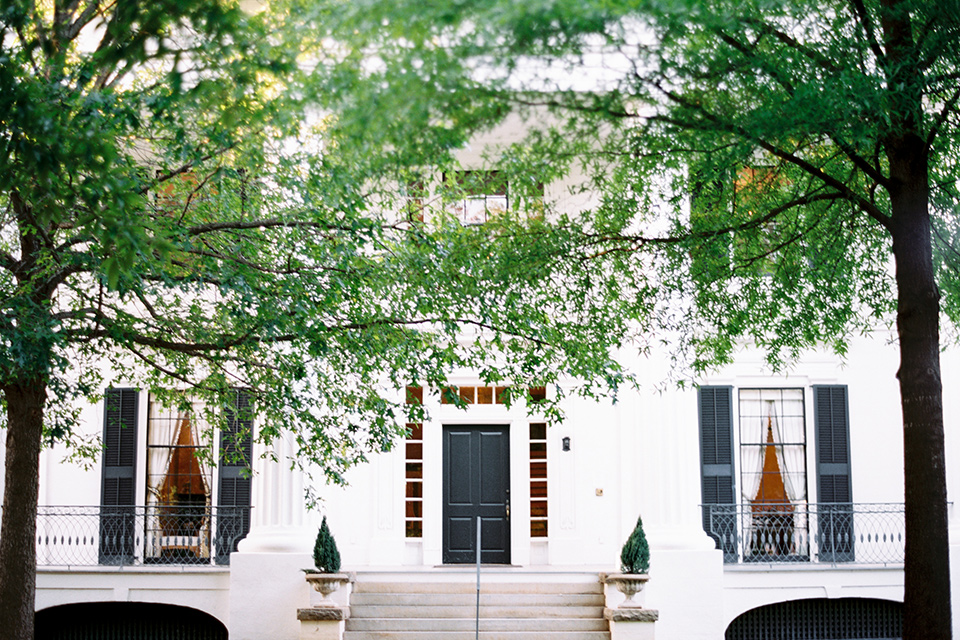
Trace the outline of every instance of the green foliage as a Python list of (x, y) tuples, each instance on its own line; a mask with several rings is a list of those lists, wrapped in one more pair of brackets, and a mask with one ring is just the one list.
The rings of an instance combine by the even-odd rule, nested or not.
[(458, 60), (392, 49), (383, 62), (391, 72), (409, 66), (429, 75), (393, 92), (383, 92), (378, 71), (353, 54), (329, 50), (326, 27), (346, 26), (346, 17), (360, 18), (359, 7), (329, 14), (321, 3), (280, 0), (247, 15), (230, 2), (74, 3), (56, 12), (32, 11), (30, 3), (14, 3), (0, 15), (0, 209), (0, 388), (16, 380), (41, 379), (56, 393), (47, 415), (48, 441), (76, 443), (78, 453), (93, 450), (72, 432), (76, 407), (114, 383), (135, 384), (178, 402), (185, 387), (212, 413), (221, 412), (225, 389), (250, 388), (258, 414), (257, 439), (266, 445), (287, 430), (298, 444), (295, 465), (317, 466), (331, 482), (343, 482), (346, 471), (373, 452), (388, 449), (416, 408), (404, 404), (400, 390), (413, 383), (439, 394), (453, 369), (478, 369), (485, 382), (525, 389), (570, 376), (600, 383), (590, 394), (624, 378), (610, 351), (626, 328), (626, 318), (606, 315), (588, 296), (570, 302), (554, 284), (561, 280), (608, 295), (623, 288), (593, 279), (591, 265), (561, 265), (555, 260), (576, 247), (523, 212), (544, 210), (541, 186), (556, 178), (567, 164), (536, 161), (542, 146), (560, 145), (559, 139), (542, 139), (499, 169), (516, 196), (510, 215), (482, 229), (455, 225), (441, 206), (431, 209), (428, 224), (397, 223), (412, 183), (426, 185), (416, 193), (436, 194), (437, 176), (460, 169), (452, 157), (474, 132), (508, 113), (507, 104), (448, 92), (462, 79)]
[(622, 572), (632, 574), (645, 574), (649, 572), (650, 560), (650, 549), (643, 528), (642, 519), (639, 515), (636, 526), (622, 547), (620, 559)]
[[(693, 378), (732, 359), (744, 346), (762, 349), (772, 369), (782, 369), (806, 349), (827, 347), (844, 356), (851, 336), (898, 323), (905, 437), (906, 496), (944, 495), (938, 318), (960, 319), (960, 238), (956, 213), (960, 208), (960, 101), (956, 71), (960, 64), (960, 6), (955, 0), (749, 1), (503, 0), (440, 4), (328, 0), (319, 33), (338, 42), (346, 65), (332, 64), (317, 71), (334, 79), (344, 65), (365, 80), (362, 101), (337, 100), (343, 123), (364, 123), (349, 134), (389, 150), (390, 161), (410, 158), (402, 122), (378, 126), (380, 107), (417, 95), (417, 138), (433, 145), (430, 165), (456, 170), (450, 150), (505, 123), (523, 121), (526, 134), (485, 149), (482, 168), (555, 165), (571, 172), (570, 196), (590, 194), (569, 217), (547, 205), (543, 225), (516, 224), (498, 229), (499, 237), (531, 239), (512, 246), (517, 262), (533, 256), (536, 266), (556, 274), (570, 295), (542, 306), (552, 316), (572, 302), (591, 319), (625, 318), (627, 323), (605, 321), (605, 335), (576, 335), (667, 352), (677, 374)], [(906, 589), (907, 638), (949, 638), (950, 605), (945, 501), (934, 504), (907, 504), (906, 536), (924, 538), (923, 545), (907, 546), (906, 584), (938, 584), (937, 589)], [(478, 242), (476, 253), (485, 256), (488, 245)], [(515, 299), (528, 300), (529, 291), (522, 288)], [(540, 246), (564, 248), (543, 254)]]
[[(956, 289), (958, 244), (954, 214), (958, 206), (955, 70), (958, 33), (955, 20), (932, 19), (943, 10), (941, 3), (925, 0), (895, 3), (922, 33), (909, 60), (893, 61), (877, 40), (885, 4), (859, 3), (767, 2), (483, 2), (427, 7), (409, 2), (384, 3), (328, 1), (330, 19), (317, 27), (358, 55), (375, 41), (383, 66), (366, 68), (363, 100), (338, 101), (343, 123), (364, 122), (365, 130), (350, 134), (388, 147), (397, 160), (412, 148), (401, 125), (377, 126), (376, 113), (385, 102), (416, 94), (418, 140), (448, 142), (431, 150), (432, 165), (443, 167), (453, 163), (446, 151), (502, 122), (506, 112), (525, 120), (526, 138), (487, 149), (486, 167), (560, 167), (551, 179), (572, 169), (583, 176), (578, 186), (598, 194), (599, 201), (567, 219), (554, 211), (545, 233), (563, 234), (568, 253), (555, 259), (590, 263), (590, 286), (611, 314), (625, 314), (637, 321), (646, 335), (667, 336), (681, 373), (695, 375), (729, 359), (744, 341), (765, 349), (770, 365), (779, 369), (804, 349), (824, 343), (844, 355), (849, 337), (891, 320), (896, 298), (890, 264), (890, 164), (882, 145), (897, 137), (913, 116), (894, 107), (915, 109), (922, 138), (930, 140), (931, 203), (937, 230), (934, 245), (942, 290)], [(903, 73), (912, 59), (929, 61), (930, 71), (909, 77)], [(943, 300), (949, 317), (958, 317), (955, 295)], [(615, 274), (632, 282), (600, 283)]]
[(327, 525), (326, 515), (324, 517), (316, 538), (313, 553), (314, 564), (317, 570), (324, 573), (335, 573), (339, 572), (341, 564), (340, 555), (334, 538)]

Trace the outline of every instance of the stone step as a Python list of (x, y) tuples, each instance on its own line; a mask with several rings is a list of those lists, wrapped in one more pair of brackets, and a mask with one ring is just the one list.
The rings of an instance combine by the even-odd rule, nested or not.
[[(487, 593), (482, 586), (480, 598), (481, 607), (488, 606), (520, 606), (553, 607), (557, 606), (592, 607), (603, 607), (605, 603), (603, 593), (582, 594), (578, 593), (547, 594), (541, 593)], [(354, 592), (351, 596), (351, 604), (358, 607), (375, 606), (436, 606), (440, 605), (455, 606), (470, 606), (476, 604), (475, 585), (473, 593), (374, 593)]]
[[(346, 631), (420, 631), (424, 632), (437, 631), (469, 631), (475, 629), (476, 621), (472, 618), (449, 619), (443, 618), (359, 618), (351, 617), (346, 622)], [(578, 631), (608, 631), (608, 623), (603, 618), (587, 619), (502, 618), (481, 618), (479, 622), (481, 631), (538, 631), (542, 633)]]
[[(495, 594), (603, 594), (603, 585), (595, 577), (593, 582), (511, 582), (481, 583), (481, 593)], [(476, 594), (476, 582), (427, 582), (423, 581), (393, 582), (367, 581), (359, 577), (353, 585), (353, 593), (415, 593)]]
[[(435, 632), (413, 631), (346, 631), (343, 635), (343, 640), (475, 640), (475, 631), (443, 631)], [(606, 631), (579, 631), (553, 632), (545, 637), (541, 631), (525, 632), (497, 631), (481, 631), (479, 636), (481, 640), (610, 640), (610, 633)]]
[[(361, 605), (353, 601), (351, 604), (352, 618), (468, 618), (473, 619), (476, 614), (475, 602), (471, 604), (453, 605), (448, 603), (423, 605)], [(515, 606), (506, 605), (492, 606), (481, 602), (480, 611), (480, 618), (546, 618), (599, 619), (603, 617), (603, 606), (580, 606), (561, 604), (550, 606), (539, 605)]]

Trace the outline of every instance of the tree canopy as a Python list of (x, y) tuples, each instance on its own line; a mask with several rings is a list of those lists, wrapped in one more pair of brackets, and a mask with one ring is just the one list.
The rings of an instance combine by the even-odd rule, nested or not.
[[(622, 378), (605, 337), (623, 335), (626, 319), (607, 315), (586, 296), (567, 300), (552, 283), (566, 280), (590, 287), (588, 268), (546, 259), (568, 251), (564, 236), (536, 244), (503, 221), (466, 229), (440, 208), (428, 226), (419, 220), (414, 168), (427, 166), (434, 151), (464, 144), (470, 128), (417, 138), (415, 114), (392, 113), (394, 128), (365, 127), (357, 120), (337, 119), (334, 107), (369, 99), (367, 87), (344, 63), (338, 77), (329, 61), (348, 62), (353, 55), (313, 31), (320, 7), (279, 0), (247, 12), (230, 2), (163, 0), (147, 3), (78, 1), (7, 3), (0, 14), (0, 390), (6, 433), (5, 491), (0, 539), (0, 613), (10, 637), (30, 638), (33, 618), (38, 458), (42, 444), (62, 442), (88, 452), (99, 447), (74, 428), (78, 403), (98, 400), (107, 384), (138, 384), (175, 403), (183, 389), (219, 412), (228, 388), (250, 389), (259, 421), (255, 437), (266, 444), (285, 432), (294, 434), (301, 464), (315, 463), (332, 482), (372, 451), (386, 450), (423, 407), (404, 403), (402, 388), (414, 383), (440, 391), (453, 370), (478, 370), (486, 383), (526, 386), (547, 384), (565, 375), (616, 383)], [(445, 106), (446, 116), (461, 122), (488, 121), (495, 113), (455, 99)], [(389, 146), (402, 133), (420, 145)]]
[(906, 638), (948, 638), (951, 634), (942, 405), (939, 358), (941, 317), (953, 326), (958, 319), (958, 103), (960, 99), (960, 3), (925, 0), (727, 1), (498, 1), (429, 5), (401, 2), (331, 2), (317, 28), (350, 53), (317, 70), (337, 78), (346, 68), (375, 92), (360, 103), (345, 104), (340, 126), (366, 124), (378, 110), (386, 114), (406, 94), (420, 97), (409, 112), (420, 136), (433, 141), (476, 123), (447, 114), (451, 105), (470, 104), (474, 114), (493, 114), (487, 125), (507, 114), (529, 113), (529, 136), (492, 154), (491, 163), (544, 165), (582, 172), (585, 186), (600, 194), (600, 202), (572, 217), (546, 211), (553, 225), (540, 236), (561, 233), (572, 240), (568, 263), (588, 260), (599, 278), (632, 279), (631, 309), (610, 307), (633, 318), (646, 336), (671, 337), (677, 361), (697, 372), (730, 360), (745, 340), (764, 348), (773, 367), (781, 366), (807, 347), (826, 344), (842, 355), (852, 334), (896, 321), (901, 359), (899, 373), (904, 425), (906, 528)]
[[(454, 367), (476, 369), (485, 380), (545, 384), (567, 375), (618, 385), (622, 375), (609, 353), (632, 333), (641, 348), (666, 346), (696, 372), (730, 359), (743, 339), (756, 342), (777, 366), (808, 346), (827, 343), (842, 354), (850, 334), (896, 317), (902, 357), (899, 375), (904, 409), (907, 530), (906, 589), (907, 638), (947, 638), (950, 632), (942, 405), (939, 375), (940, 315), (957, 321), (956, 160), (960, 13), (956, 2), (877, 0), (742, 2), (544, 0), (455, 3), (281, 0), (248, 14), (225, 2), (161, 0), (147, 4), (18, 0), (0, 13), (0, 206), (1, 385), (7, 428), (7, 476), (0, 547), (0, 617), (21, 622), (13, 637), (28, 637), (33, 601), (33, 524), (39, 447), (43, 439), (71, 441), (71, 400), (97, 395), (110, 380), (133, 379), (156, 390), (188, 387), (215, 400), (226, 387), (253, 388), (265, 441), (292, 429), (305, 459), (320, 463), (331, 479), (402, 431), (403, 397), (380, 392), (415, 382), (441, 389)], [(463, 227), (447, 212), (466, 179), (457, 152), (508, 118), (521, 118), (528, 135), (490, 150), (483, 164), (510, 183), (516, 203), (483, 225)], [(541, 189), (569, 174), (589, 205), (568, 215)]]

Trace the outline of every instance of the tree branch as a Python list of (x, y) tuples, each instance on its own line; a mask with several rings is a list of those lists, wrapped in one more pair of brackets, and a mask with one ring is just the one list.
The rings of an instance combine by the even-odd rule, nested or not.
[[(782, 160), (799, 168), (803, 171), (844, 195), (887, 229), (891, 230), (891, 221), (878, 207), (849, 188), (845, 183), (805, 160), (772, 144), (766, 140), (751, 134), (741, 126), (726, 122), (698, 105), (692, 103), (675, 92), (656, 86), (670, 100), (698, 113), (713, 125), (748, 140)], [(651, 116), (651, 120), (664, 122), (680, 127), (698, 127), (697, 123), (693, 123), (666, 116)]]
[(865, 33), (870, 48), (881, 67), (886, 66), (886, 55), (877, 39), (873, 24), (862, 0), (850, 0), (861, 27)]
[[(735, 38), (721, 31), (717, 31), (719, 37), (756, 63), (792, 97), (796, 91), (791, 81), (770, 64), (765, 56), (758, 56), (753, 49), (742, 44)], [(772, 35), (780, 42), (812, 59), (822, 68), (834, 74), (843, 71), (824, 56), (804, 45), (790, 36), (779, 31), (768, 24), (754, 20), (753, 22), (764, 33)], [(836, 134), (828, 133), (829, 138), (841, 149), (848, 158), (873, 180), (882, 184), (886, 183), (886, 177)]]
[(945, 103), (943, 107), (935, 117), (932, 125), (926, 139), (926, 147), (929, 151), (941, 129), (951, 114), (955, 112), (955, 109), (960, 98), (960, 87), (953, 94)]

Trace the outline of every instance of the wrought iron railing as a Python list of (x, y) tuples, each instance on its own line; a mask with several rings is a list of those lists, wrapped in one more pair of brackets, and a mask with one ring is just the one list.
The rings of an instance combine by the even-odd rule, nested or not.
[(704, 523), (708, 533), (723, 551), (725, 563), (763, 563), (900, 564), (904, 558), (904, 505), (887, 503), (785, 503), (758, 505), (703, 505)]
[(37, 566), (156, 565), (228, 565), (230, 554), (249, 529), (250, 508), (246, 507), (118, 506), (42, 506), (38, 508), (37, 527)]

